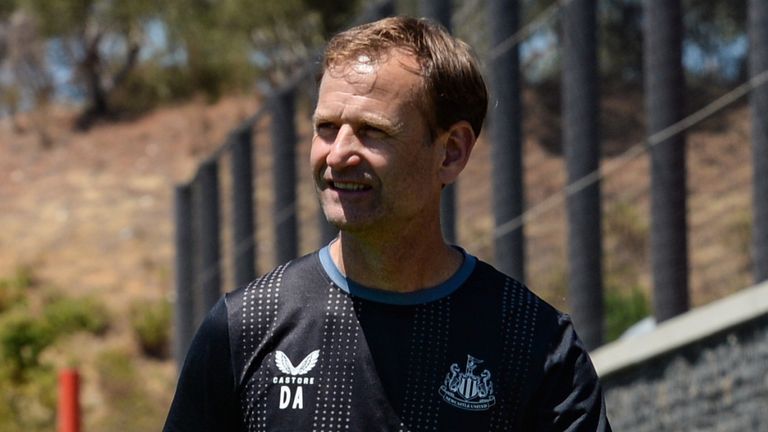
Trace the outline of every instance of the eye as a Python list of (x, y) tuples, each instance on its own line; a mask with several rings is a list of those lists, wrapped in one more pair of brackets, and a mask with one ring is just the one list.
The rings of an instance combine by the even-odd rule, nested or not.
[(315, 133), (318, 137), (326, 139), (335, 137), (338, 131), (339, 127), (331, 122), (318, 122), (315, 126)]
[(379, 139), (388, 137), (390, 135), (382, 129), (375, 126), (369, 125), (365, 125), (359, 128), (359, 134), (370, 138)]

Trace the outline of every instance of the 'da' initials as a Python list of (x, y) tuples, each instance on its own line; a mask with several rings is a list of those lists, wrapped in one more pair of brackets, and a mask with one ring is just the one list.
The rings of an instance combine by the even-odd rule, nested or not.
[(280, 398), (279, 409), (286, 409), (290, 404), (292, 409), (303, 409), (303, 390), (301, 386), (296, 387), (295, 392), (292, 399), (291, 391), (290, 387), (286, 386), (280, 386)]

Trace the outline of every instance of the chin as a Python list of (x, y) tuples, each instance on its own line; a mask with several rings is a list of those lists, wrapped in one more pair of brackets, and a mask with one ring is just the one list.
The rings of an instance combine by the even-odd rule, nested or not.
[(362, 220), (354, 218), (350, 218), (345, 215), (333, 214), (329, 214), (326, 211), (325, 216), (328, 223), (335, 227), (340, 231), (353, 232), (363, 232), (370, 228), (373, 225), (369, 219)]
[(326, 217), (328, 223), (335, 227), (340, 231), (355, 232), (364, 230), (367, 225), (359, 222), (350, 221), (345, 218), (330, 218)]

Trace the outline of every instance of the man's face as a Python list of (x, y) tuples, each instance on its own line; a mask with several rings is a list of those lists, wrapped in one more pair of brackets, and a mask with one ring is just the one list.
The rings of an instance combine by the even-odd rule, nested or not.
[(393, 52), (384, 63), (372, 64), (363, 56), (358, 61), (326, 72), (320, 84), (318, 101), (314, 116), (314, 133), (311, 149), (310, 160), (320, 201), (327, 220), (344, 231), (399, 232), (396, 230), (421, 229), (427, 224), (436, 224), (439, 219), (439, 199), (441, 188), (438, 172), (443, 160), (444, 147), (430, 143), (430, 132), (424, 117), (417, 104), (420, 92), (421, 78), (412, 71), (417, 70), (415, 61), (404, 54)]

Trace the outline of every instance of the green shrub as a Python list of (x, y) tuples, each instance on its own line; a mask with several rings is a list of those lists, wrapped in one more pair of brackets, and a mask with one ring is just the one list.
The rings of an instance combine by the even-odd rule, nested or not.
[(23, 303), (24, 299), (24, 291), (33, 285), (34, 281), (31, 268), (27, 266), (21, 266), (16, 269), (15, 273), (12, 277), (0, 279), (0, 313), (8, 310), (18, 304)]
[(55, 370), (43, 361), (42, 354), (62, 336), (82, 331), (100, 334), (107, 329), (109, 321), (105, 308), (99, 302), (88, 298), (76, 299), (59, 296), (47, 297), (40, 293), (35, 294), (42, 299), (42, 308), (33, 308), (24, 300), (31, 296), (28, 288), (37, 285), (30, 267), (20, 267), (12, 277), (0, 279), (0, 432), (11, 431), (40, 432), (55, 430), (56, 378)]
[(134, 304), (131, 313), (131, 324), (140, 347), (143, 353), (152, 357), (159, 358), (163, 358), (168, 355), (170, 340), (171, 312), (171, 304), (167, 301), (142, 301)]
[(605, 340), (608, 342), (618, 339), (621, 334), (634, 324), (646, 317), (650, 314), (649, 302), (641, 288), (636, 285), (628, 289), (620, 290), (606, 287), (605, 300)]
[(20, 383), (26, 380), (29, 371), (40, 367), (40, 355), (56, 338), (55, 331), (44, 321), (38, 319), (19, 309), (18, 309), (7, 313), (0, 322), (0, 358), (6, 374), (14, 382)]
[(196, 91), (194, 84), (189, 76), (189, 72), (177, 67), (164, 67), (151, 62), (141, 65), (130, 74), (120, 87), (115, 90), (110, 99), (113, 107), (119, 114), (126, 116), (135, 116), (143, 114), (163, 105), (192, 98)]
[(0, 324), (0, 432), (11, 431), (23, 431), (32, 432), (53, 430), (55, 426), (56, 380), (54, 369), (42, 363), (40, 357), (42, 353), (55, 339), (54, 333), (45, 322), (25, 314), (20, 310), (6, 312)]
[(6, 375), (8, 371), (0, 361), (0, 432), (14, 432), (19, 431), (32, 432), (55, 431), (55, 423), (56, 391), (57, 381), (55, 372), (50, 368), (44, 367), (28, 370), (26, 379), (22, 382), (15, 382)]
[(0, 313), (1, 313), (10, 309), (22, 298), (20, 290), (9, 280), (5, 279), (0, 279)]
[(740, 264), (739, 272), (745, 275), (748, 281), (751, 275), (752, 267), (751, 251), (752, 239), (752, 215), (750, 210), (738, 212), (731, 216), (727, 226), (726, 234), (723, 238), (734, 257)]
[(68, 334), (80, 331), (85, 331), (93, 334), (100, 335), (107, 330), (109, 322), (109, 317), (105, 308), (101, 303), (92, 298), (59, 298), (53, 300), (44, 307), (44, 317), (51, 327), (55, 329), (59, 334)]
[(108, 318), (103, 306), (91, 299), (59, 298), (45, 305), (42, 316), (38, 316), (25, 307), (19, 306), (5, 313), (0, 320), (0, 356), (9, 376), (16, 382), (24, 381), (29, 373), (41, 367), (40, 354), (60, 337), (81, 331), (85, 331), (96, 334), (102, 334), (108, 326)]

